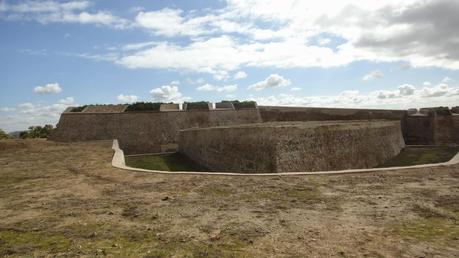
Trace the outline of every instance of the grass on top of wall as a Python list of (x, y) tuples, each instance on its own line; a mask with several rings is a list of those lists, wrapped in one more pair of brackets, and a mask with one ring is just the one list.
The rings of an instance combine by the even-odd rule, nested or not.
[(431, 147), (427, 146), (425, 147), (407, 147), (402, 150), (399, 155), (396, 156), (378, 167), (408, 166), (426, 164), (447, 162), (456, 155), (459, 150), (459, 147), (451, 147), (445, 146)]
[(210, 171), (197, 164), (185, 156), (179, 153), (174, 153), (172, 154), (153, 155), (137, 156), (127, 156), (125, 159), (126, 165), (132, 167), (146, 169), (154, 170), (171, 171)]

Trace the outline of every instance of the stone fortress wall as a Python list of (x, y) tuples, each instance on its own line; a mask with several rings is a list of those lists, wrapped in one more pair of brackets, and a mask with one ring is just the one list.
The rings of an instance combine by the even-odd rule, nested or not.
[(263, 122), (285, 121), (315, 121), (338, 120), (371, 120), (375, 119), (396, 120), (401, 121), (403, 135), (407, 145), (444, 145), (459, 144), (459, 106), (452, 109), (452, 115), (437, 115), (433, 112), (430, 112), (430, 108), (426, 108), (419, 110), (389, 110), (365, 109), (316, 108), (304, 107), (287, 107), (265, 106), (259, 106), (260, 114)]
[(195, 129), (187, 129), (180, 131), (179, 146), (179, 151), (187, 156), (197, 163), (213, 171), (251, 173), (270, 173), (312, 171), (338, 170), (374, 167), (397, 155), (405, 145), (402, 135), (400, 121), (383, 121), (379, 120), (365, 121), (327, 121), (263, 123), (248, 125), (237, 125)]
[(286, 121), (316, 121), (339, 120), (370, 120), (377, 119), (398, 120), (402, 119), (406, 111), (404, 110), (392, 110), (370, 109), (358, 109), (336, 108), (325, 108), (303, 107), (291, 107), (269, 106), (258, 106), (262, 120), (265, 122)]
[(432, 113), (428, 115), (406, 115), (402, 120), (402, 128), (406, 144), (415, 145), (446, 145), (459, 144), (459, 114), (455, 114), (443, 116)]
[(381, 119), (402, 121), (402, 130), (406, 144), (459, 144), (459, 116), (455, 115), (442, 117), (438, 116), (434, 118), (423, 115), (407, 115), (407, 111), (401, 110), (344, 109), (336, 108), (309, 108), (260, 106), (256, 109), (244, 109), (236, 110), (226, 107), (218, 107), (213, 110), (204, 110), (182, 111), (176, 106), (167, 106), (159, 112), (124, 112), (125, 107), (117, 105), (87, 108), (82, 112), (73, 112), (69, 109), (61, 115), (57, 128), (48, 139), (67, 142), (77, 141), (118, 139), (121, 148), (128, 154), (166, 152), (176, 150), (179, 137), (179, 131), (183, 129), (246, 124), (265, 122), (295, 121), (346, 120), (372, 120)]
[(178, 136), (179, 130), (187, 128), (196, 128), (239, 124), (258, 123), (262, 121), (257, 109), (246, 109), (244, 110), (185, 111), (149, 112), (126, 112), (114, 113), (80, 112), (67, 112), (62, 114), (56, 129), (49, 138), (50, 140), (66, 142), (97, 140), (118, 139), (120, 146), (127, 154), (150, 153), (173, 151), (177, 149)]

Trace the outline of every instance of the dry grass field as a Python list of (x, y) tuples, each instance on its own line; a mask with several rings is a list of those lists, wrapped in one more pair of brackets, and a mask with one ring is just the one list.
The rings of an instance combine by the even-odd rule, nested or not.
[(311, 176), (238, 177), (183, 175), (164, 175), (124, 171), (111, 167), (111, 142), (105, 141), (69, 144), (57, 143), (38, 140), (0, 140), (0, 256), (43, 256), (72, 257), (76, 256), (143, 257), (399, 257), (459, 257), (459, 166), (347, 175)]

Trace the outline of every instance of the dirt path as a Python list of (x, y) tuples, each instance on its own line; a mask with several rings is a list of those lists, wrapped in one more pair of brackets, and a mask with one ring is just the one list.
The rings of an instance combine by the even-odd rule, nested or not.
[(150, 257), (321, 257), (451, 257), (459, 255), (459, 166), (447, 168), (431, 168), (370, 174), (255, 178), (241, 177), (178, 175), (165, 175), (129, 172), (111, 167), (111, 141), (65, 144), (33, 140), (27, 141), (0, 141), (0, 256), (85, 256)]

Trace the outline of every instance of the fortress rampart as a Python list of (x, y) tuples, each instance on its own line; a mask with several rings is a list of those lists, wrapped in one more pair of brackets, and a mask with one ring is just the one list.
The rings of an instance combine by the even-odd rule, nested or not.
[(405, 145), (401, 132), (400, 121), (322, 121), (265, 123), (249, 125), (239, 125), (192, 129), (185, 129), (180, 132), (179, 145), (179, 151), (199, 164), (213, 171), (252, 173), (273, 173), (307, 171), (341, 170), (355, 168), (372, 168), (397, 155)]
[(260, 113), (261, 117), (264, 122), (285, 121), (316, 121), (339, 120), (371, 120), (375, 119), (396, 120), (401, 120), (406, 112), (405, 110), (392, 110), (370, 109), (357, 109), (335, 108), (325, 108), (303, 107), (291, 107), (269, 106), (259, 106)]
[(66, 112), (61, 115), (57, 128), (50, 137), (49, 140), (68, 142), (77, 141), (118, 139), (121, 148), (128, 154), (173, 151), (177, 149), (178, 136), (179, 130), (187, 128), (196, 128), (228, 125), (257, 123), (261, 122), (261, 118), (257, 109), (246, 109), (242, 110), (180, 111), (158, 112), (130, 112), (110, 113)]
[(402, 121), (402, 128), (406, 144), (419, 145), (440, 145), (459, 144), (459, 115), (457, 114), (442, 116), (434, 114), (424, 115), (405, 116)]
[[(459, 144), (459, 115), (455, 114), (445, 116), (420, 114), (414, 115), (402, 110), (349, 109), (261, 106), (256, 109), (225, 109), (182, 111), (170, 108), (165, 111), (143, 112), (124, 112), (124, 108), (115, 106), (113, 107), (104, 107), (97, 112), (93, 112), (88, 108), (83, 112), (70, 112), (71, 108), (63, 113), (56, 129), (49, 138), (50, 140), (67, 142), (76, 141), (95, 140), (118, 139), (121, 147), (127, 154), (146, 153), (153, 153), (177, 150), (179, 131), (185, 129), (258, 123), (263, 122), (308, 121), (344, 120), (380, 120), (378, 119), (401, 121), (403, 134), (406, 144), (414, 145), (425, 144)], [(118, 109), (122, 111), (110, 112)]]

